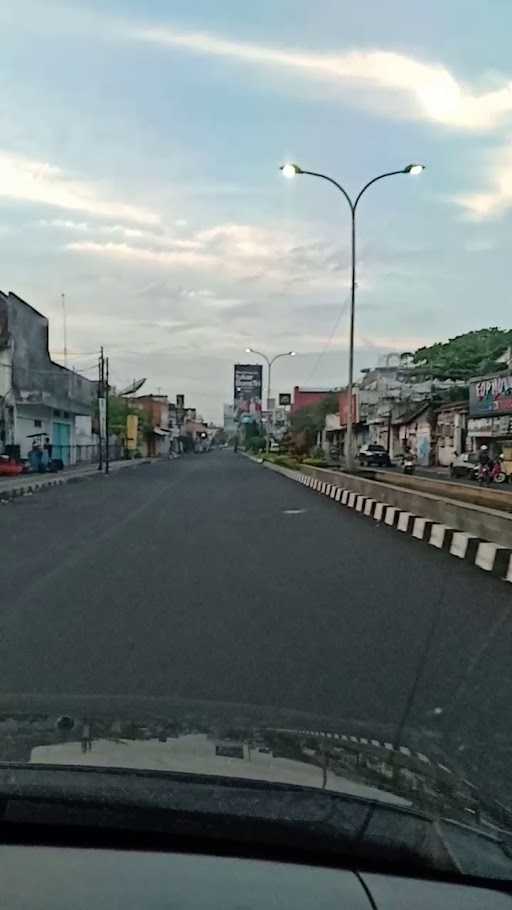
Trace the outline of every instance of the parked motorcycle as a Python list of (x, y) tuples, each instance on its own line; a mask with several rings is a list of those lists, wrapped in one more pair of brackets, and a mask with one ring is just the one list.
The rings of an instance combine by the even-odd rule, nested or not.
[(415, 471), (415, 459), (411, 456), (405, 456), (403, 462), (403, 474), (413, 475)]

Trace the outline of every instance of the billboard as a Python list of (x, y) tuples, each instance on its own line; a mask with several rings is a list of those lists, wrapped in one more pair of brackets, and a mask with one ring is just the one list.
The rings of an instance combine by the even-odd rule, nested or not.
[(505, 374), (475, 380), (470, 382), (469, 391), (469, 413), (471, 417), (487, 417), (503, 415), (512, 415), (512, 374)]
[(279, 396), (279, 406), (290, 406), (291, 404), (291, 394), (289, 393), (280, 393)]
[(177, 394), (176, 397), (176, 407), (179, 409), (184, 409), (185, 405), (185, 395), (183, 394)]
[(262, 387), (262, 364), (234, 364), (234, 410), (236, 418), (252, 416), (256, 419), (260, 419), (261, 413)]

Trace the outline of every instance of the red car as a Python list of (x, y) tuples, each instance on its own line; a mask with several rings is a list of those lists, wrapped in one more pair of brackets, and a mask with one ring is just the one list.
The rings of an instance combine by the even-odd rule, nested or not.
[(17, 474), (23, 474), (23, 465), (15, 461), (3, 461), (0, 457), (0, 477), (16, 477)]

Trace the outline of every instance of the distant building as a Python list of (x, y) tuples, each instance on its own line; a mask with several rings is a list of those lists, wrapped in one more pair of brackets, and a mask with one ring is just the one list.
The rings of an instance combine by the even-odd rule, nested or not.
[(95, 455), (96, 447), (91, 432), (91, 419), (97, 393), (97, 383), (52, 361), (49, 354), (48, 343), (49, 322), (46, 317), (13, 292), (6, 294), (0, 291), (0, 451), (11, 453), (18, 452), (23, 458), (28, 455), (34, 441), (43, 443), (47, 436), (52, 444), (52, 457), (61, 459), (65, 464), (74, 463), (78, 460), (91, 460)]
[(512, 370), (503, 373), (474, 378), (469, 385), (469, 408), (468, 435), (474, 448), (478, 448), (482, 444), (487, 444), (494, 458), (502, 452), (507, 462), (512, 462)]
[(229, 403), (224, 403), (224, 410), (223, 425), (224, 431), (227, 437), (233, 436), (237, 430), (237, 424), (235, 420), (235, 409), (234, 405)]
[(469, 406), (467, 401), (459, 401), (461, 402), (447, 403), (437, 407), (435, 425), (435, 463), (444, 466), (449, 466), (453, 461), (456, 455), (465, 452), (468, 436), (468, 412)]
[(337, 392), (337, 389), (325, 387), (321, 388), (317, 387), (309, 388), (294, 386), (293, 399), (291, 409), (291, 414), (295, 413), (305, 407), (317, 404), (332, 394)]
[(169, 428), (169, 403), (167, 395), (153, 394), (148, 394), (127, 399), (131, 406), (145, 413), (146, 419), (146, 428), (143, 434), (144, 442), (144, 455), (151, 457), (169, 454), (171, 432)]

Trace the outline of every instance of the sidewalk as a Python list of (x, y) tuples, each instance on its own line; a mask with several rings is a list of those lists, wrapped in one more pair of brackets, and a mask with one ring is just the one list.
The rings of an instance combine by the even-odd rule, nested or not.
[[(450, 468), (442, 466), (429, 466), (415, 465), (415, 474), (427, 477), (438, 477), (441, 479), (450, 480)], [(377, 468), (377, 470), (384, 470), (398, 473), (402, 473), (402, 464), (395, 458), (391, 467), (385, 468)], [(345, 466), (344, 459), (340, 462), (335, 464), (334, 463), (327, 465), (330, 467), (337, 468), (343, 471)]]
[[(15, 477), (0, 477), (0, 501), (5, 502), (22, 495), (28, 495), (51, 487), (93, 478), (101, 475), (97, 463), (67, 467), (58, 473), (36, 474), (21, 474)], [(147, 459), (122, 460), (111, 462), (109, 467), (112, 474), (122, 469), (152, 463), (163, 459)]]

